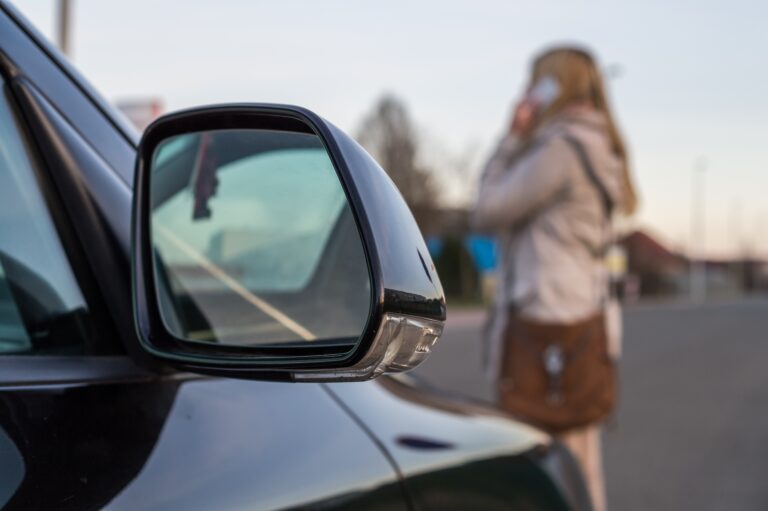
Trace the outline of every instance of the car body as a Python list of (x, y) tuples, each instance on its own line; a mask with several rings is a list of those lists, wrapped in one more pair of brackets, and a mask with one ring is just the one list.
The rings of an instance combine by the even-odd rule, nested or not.
[[(217, 509), (435, 509), (589, 509), (583, 480), (570, 455), (547, 435), (488, 408), (422, 389), (406, 377), (351, 383), (290, 383), (210, 377), (172, 369), (138, 348), (131, 296), (131, 249), (132, 187), (138, 136), (10, 5), (0, 2), (0, 62), (5, 138), (5, 156), (16, 182), (0, 176), (0, 186), (19, 186), (25, 215), (8, 199), (0, 214), (6, 236), (0, 236), (3, 331), (24, 341), (0, 350), (0, 504), (3, 509)], [(38, 230), (47, 236), (41, 246), (26, 239)], [(32, 317), (41, 326), (33, 331), (19, 332)], [(65, 312), (50, 320), (35, 319), (53, 309)]]

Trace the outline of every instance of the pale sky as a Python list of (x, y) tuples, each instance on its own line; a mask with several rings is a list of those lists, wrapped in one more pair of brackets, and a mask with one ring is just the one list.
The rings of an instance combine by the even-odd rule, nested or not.
[[(764, 53), (768, 48), (768, 2), (737, 0), (715, 2), (647, 0), (621, 3), (607, 0), (449, 1), (284, 0), (277, 2), (236, 0), (120, 1), (75, 0), (73, 62), (109, 100), (154, 96), (162, 98), (169, 110), (202, 104), (233, 101), (294, 103), (311, 109), (352, 133), (380, 93), (393, 92), (406, 101), (418, 125), (431, 142), (424, 159), (442, 160), (437, 148), (457, 157), (474, 148), (473, 177), (507, 121), (510, 104), (524, 82), (531, 55), (552, 42), (575, 41), (591, 46), (605, 66), (618, 66), (622, 72), (608, 84), (619, 121), (628, 140), (643, 205), (634, 223), (649, 228), (676, 249), (690, 245), (692, 169), (700, 156), (706, 160), (706, 251), (713, 255), (733, 254), (740, 245), (768, 258), (768, 157), (768, 92), (768, 73)], [(54, 0), (18, 0), (16, 4), (49, 38), (54, 32)], [(455, 199), (468, 195), (472, 185), (454, 189)]]

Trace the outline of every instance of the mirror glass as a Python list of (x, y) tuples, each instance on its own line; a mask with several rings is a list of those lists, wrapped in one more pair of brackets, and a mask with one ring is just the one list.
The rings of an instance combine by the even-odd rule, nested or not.
[(371, 303), (371, 286), (362, 240), (342, 185), (322, 140), (307, 127), (293, 132), (282, 129), (223, 130), (190, 133), (165, 139), (157, 146), (152, 159), (150, 194), (152, 207), (151, 232), (158, 300), (165, 325), (176, 337), (189, 341), (244, 347), (307, 345), (313, 343), (353, 347), (365, 329)]

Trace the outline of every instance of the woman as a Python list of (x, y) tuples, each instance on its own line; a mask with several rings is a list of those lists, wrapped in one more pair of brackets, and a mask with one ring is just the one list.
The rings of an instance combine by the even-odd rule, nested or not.
[[(495, 309), (489, 331), (488, 365), (497, 383), (501, 405), (513, 413), (526, 418), (515, 400), (514, 352), (523, 357), (526, 347), (513, 351), (512, 344), (520, 340), (520, 329), (511, 325), (532, 324), (535, 334), (537, 325), (551, 325), (541, 328), (595, 338), (603, 351), (617, 355), (618, 309), (610, 306), (609, 282), (603, 256), (609, 245), (612, 213), (632, 214), (637, 201), (630, 177), (625, 147), (607, 103), (603, 81), (593, 58), (584, 50), (569, 46), (548, 50), (535, 59), (527, 92), (518, 104), (510, 127), (485, 167), (472, 220), (476, 228), (497, 235), (500, 268)], [(581, 463), (596, 510), (606, 509), (601, 462), (599, 418), (577, 428), (550, 428), (571, 450)], [(560, 389), (560, 371), (567, 375), (570, 354), (563, 355), (553, 344), (528, 363), (544, 376), (536, 376), (547, 386), (540, 405), (555, 408), (568, 394), (568, 387)], [(588, 325), (600, 320), (602, 335), (593, 334), (575, 325)], [(606, 407), (599, 403), (597, 416), (608, 414)], [(592, 406), (586, 402), (579, 410)], [(612, 394), (607, 402), (612, 406)]]

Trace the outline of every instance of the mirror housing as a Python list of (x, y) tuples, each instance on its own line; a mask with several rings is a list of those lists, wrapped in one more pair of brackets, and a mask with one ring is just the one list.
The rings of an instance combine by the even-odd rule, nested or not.
[[(446, 315), (444, 293), (424, 240), (409, 209), (392, 181), (369, 154), (341, 130), (308, 110), (293, 106), (258, 104), (201, 107), (166, 115), (147, 128), (139, 145), (134, 184), (132, 255), (134, 319), (139, 340), (145, 350), (180, 369), (209, 374), (242, 378), (299, 381), (354, 381), (370, 379), (386, 372), (399, 372), (413, 368), (425, 358), (441, 334)], [(162, 142), (180, 135), (221, 130), (257, 130), (277, 126), (291, 131), (297, 122), (309, 128), (322, 142), (332, 162), (355, 220), (365, 254), (369, 274), (371, 302), (364, 330), (352, 349), (342, 351), (330, 345), (234, 347), (191, 342), (178, 338), (163, 320), (154, 263), (152, 232), (151, 170), (155, 151)]]

